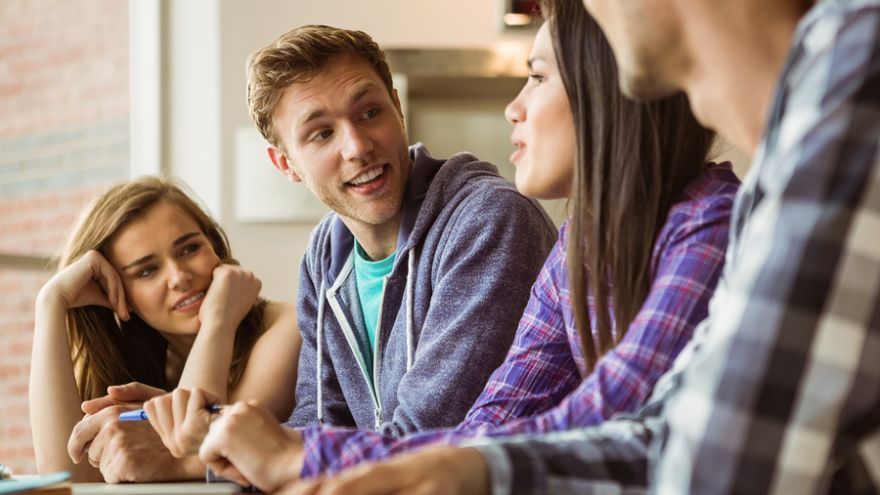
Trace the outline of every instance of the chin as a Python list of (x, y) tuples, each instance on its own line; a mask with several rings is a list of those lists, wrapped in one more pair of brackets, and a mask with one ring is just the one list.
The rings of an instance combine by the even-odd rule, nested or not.
[(621, 75), (620, 84), (621, 92), (628, 98), (635, 101), (644, 102), (651, 102), (671, 96), (678, 91), (676, 88), (659, 80), (658, 78), (650, 77), (642, 73), (637, 74), (630, 72)]

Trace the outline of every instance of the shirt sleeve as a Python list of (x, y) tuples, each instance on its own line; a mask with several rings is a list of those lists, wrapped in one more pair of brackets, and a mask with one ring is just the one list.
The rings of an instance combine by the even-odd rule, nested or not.
[(779, 94), (757, 167), (746, 181), (756, 180), (754, 208), (741, 196), (735, 216), (745, 215), (723, 279), (713, 299), (709, 319), (676, 364), (677, 371), (663, 376), (649, 408), (654, 414), (631, 420), (615, 419), (593, 429), (499, 441), (478, 447), (490, 469), (494, 493), (640, 493), (650, 481), (654, 493), (826, 493), (833, 487), (841, 493), (874, 493), (878, 489), (876, 459), (880, 402), (878, 327), (880, 302), (880, 160), (878, 156), (880, 125), (877, 89), (880, 85), (880, 8), (845, 10), (836, 2), (824, 2), (827, 8), (797, 46), (782, 79), (795, 85)]
[(691, 339), (698, 324), (706, 318), (710, 301), (721, 275), (729, 233), (732, 196), (725, 193), (699, 205), (706, 210), (686, 218), (672, 230), (670, 236), (658, 249), (662, 250), (655, 268), (656, 272), (648, 296), (621, 341), (598, 361), (592, 373), (579, 384), (576, 390), (547, 412), (486, 430), (485, 434), (494, 436), (555, 431), (599, 424), (621, 413), (634, 413), (646, 403), (661, 376), (669, 370), (677, 356)]
[(531, 296), (519, 324), (514, 342), (502, 365), (494, 371), (482, 393), (465, 418), (455, 429), (460, 432), (473, 431), (483, 427), (500, 425), (517, 419), (534, 416), (557, 404), (580, 383), (581, 377), (573, 356), (565, 325), (564, 306), (570, 306), (567, 291), (563, 296), (557, 283), (565, 274), (565, 225), (559, 239), (544, 265), (531, 291)]
[[(857, 2), (825, 2), (823, 14), (803, 35), (788, 66), (757, 170), (757, 191), (762, 195), (744, 225), (738, 254), (720, 303), (712, 315), (708, 341), (685, 371), (680, 389), (668, 403), (669, 433), (656, 473), (659, 493), (826, 493), (836, 471), (873, 449), (873, 489), (860, 488), (859, 493), (876, 492), (879, 484), (877, 459), (880, 425), (880, 344), (880, 154), (880, 8), (842, 8)], [(870, 479), (871, 461), (860, 465), (862, 479)], [(851, 484), (830, 491), (857, 493)]]
[[(369, 432), (333, 429), (312, 430), (304, 435), (306, 457), (302, 477), (340, 471), (366, 460), (378, 460), (433, 443), (456, 443), (480, 436), (500, 437), (528, 433), (542, 433), (598, 424), (621, 412), (635, 412), (646, 402), (660, 376), (670, 368), (675, 358), (690, 339), (697, 324), (705, 318), (710, 299), (720, 276), (728, 237), (732, 195), (715, 196), (704, 210), (679, 222), (661, 246), (653, 283), (646, 301), (618, 346), (600, 359), (591, 375), (582, 381), (573, 360), (561, 313), (559, 287), (552, 281), (564, 275), (564, 234), (551, 253), (532, 291), (532, 297), (520, 324), (515, 343), (505, 362), (495, 373), (463, 424), (456, 429), (409, 435), (398, 440)], [(567, 397), (562, 392), (576, 387)]]
[(480, 394), (493, 371), (502, 363), (513, 341), (520, 318), (529, 298), (529, 291), (556, 239), (556, 229), (536, 203), (511, 190), (486, 188), (460, 204), (433, 253), (421, 253), (434, 258), (430, 302), (422, 321), (415, 323), (419, 329), (418, 340), (411, 367), (403, 375), (397, 387), (397, 406), (377, 429), (384, 435), (399, 437), (409, 433), (454, 425), (461, 421)]

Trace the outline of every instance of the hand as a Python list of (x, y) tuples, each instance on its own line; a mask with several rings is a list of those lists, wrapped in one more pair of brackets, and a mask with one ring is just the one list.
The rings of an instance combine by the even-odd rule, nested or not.
[(225, 322), (231, 323), (231, 329), (236, 329), (238, 325), (254, 305), (262, 287), (261, 281), (252, 273), (238, 266), (226, 264), (220, 264), (213, 270), (213, 278), (199, 311), (200, 322), (204, 325), (206, 321)]
[(141, 482), (198, 478), (203, 474), (204, 468), (195, 456), (184, 460), (177, 459), (164, 449), (158, 436), (145, 421), (119, 422), (118, 414), (131, 408), (117, 405), (104, 408), (96, 414), (87, 416), (75, 427), (68, 446), (68, 451), (74, 462), (79, 463), (86, 455), (90, 464), (100, 470), (106, 482), (117, 483), (126, 481)]
[(124, 289), (120, 276), (112, 265), (97, 251), (91, 250), (56, 274), (41, 288), (38, 298), (39, 301), (48, 301), (61, 304), (64, 310), (85, 306), (94, 305), (105, 307), (113, 310), (121, 320), (128, 320), (130, 316), (126, 302)]
[(198, 454), (199, 447), (207, 434), (212, 418), (212, 413), (205, 408), (209, 405), (220, 403), (219, 399), (207, 392), (197, 388), (191, 391), (179, 388), (168, 394), (153, 398), (143, 405), (150, 423), (161, 438), (163, 443), (174, 457), (181, 458)]
[(165, 394), (164, 390), (146, 385), (138, 382), (132, 382), (122, 385), (108, 386), (108, 395), (86, 401), (81, 404), (82, 411), (87, 414), (95, 414), (107, 407), (117, 405), (121, 405), (132, 406), (132, 408), (141, 407), (142, 403), (152, 398)]
[(302, 464), (302, 440), (298, 431), (282, 427), (271, 413), (254, 401), (237, 403), (225, 409), (219, 419), (212, 423), (199, 451), (199, 458), (218, 475), (244, 485), (252, 483), (265, 492), (273, 492), (282, 486), (298, 478)]
[(388, 494), (415, 494), (424, 495), (453, 493), (464, 494), (490, 494), (488, 467), (482, 457), (474, 448), (440, 447), (396, 458), (387, 462), (371, 465), (363, 465), (347, 471), (336, 477), (305, 483), (293, 483), (283, 488), (279, 493), (286, 495), (355, 495)]

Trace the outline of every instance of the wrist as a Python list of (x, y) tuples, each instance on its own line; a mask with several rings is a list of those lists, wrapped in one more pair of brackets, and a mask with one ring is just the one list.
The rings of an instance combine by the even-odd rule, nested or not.
[(458, 488), (458, 493), (467, 494), (489, 494), (491, 490), (489, 471), (487, 463), (478, 450), (471, 448), (462, 448), (452, 447), (448, 449), (449, 460), (452, 464), (455, 471), (462, 473), (460, 486)]
[(221, 313), (209, 312), (200, 316), (200, 328), (199, 333), (205, 332), (214, 335), (234, 335), (240, 321)]
[(299, 479), (305, 455), (302, 446), (300, 433), (295, 430), (285, 429), (286, 436), (289, 438), (284, 454), (276, 458), (279, 463), (275, 467), (274, 471), (275, 475), (273, 482), (276, 488), (279, 489), (284, 486)]
[(46, 284), (38, 291), (35, 302), (36, 308), (41, 309), (58, 310), (66, 312), (69, 308), (68, 304), (60, 294), (50, 284)]
[(194, 454), (177, 460), (174, 465), (176, 473), (175, 479), (185, 480), (200, 479), (205, 477), (206, 468), (205, 464), (200, 461), (197, 454)]

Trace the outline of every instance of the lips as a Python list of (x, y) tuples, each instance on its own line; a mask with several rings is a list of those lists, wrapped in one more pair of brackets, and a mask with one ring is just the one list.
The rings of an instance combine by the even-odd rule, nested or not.
[(524, 153), (526, 148), (524, 143), (521, 141), (513, 141), (513, 143), (515, 150), (510, 156), (509, 161), (514, 164), (519, 160)]
[(173, 307), (174, 310), (179, 310), (192, 308), (198, 304), (202, 301), (205, 295), (205, 291), (194, 291), (182, 297), (177, 301)]
[(378, 194), (385, 190), (385, 186), (389, 181), (389, 166), (387, 163), (381, 165), (371, 166), (365, 169), (353, 179), (345, 183), (345, 187), (349, 192), (362, 197), (371, 197), (375, 194)]
[(346, 185), (355, 187), (359, 187), (377, 179), (382, 175), (385, 169), (386, 165), (381, 165), (370, 167), (366, 169), (353, 179), (347, 182)]

